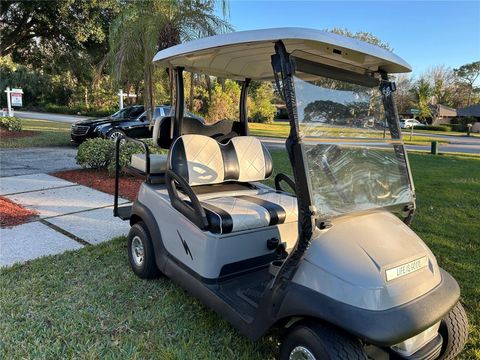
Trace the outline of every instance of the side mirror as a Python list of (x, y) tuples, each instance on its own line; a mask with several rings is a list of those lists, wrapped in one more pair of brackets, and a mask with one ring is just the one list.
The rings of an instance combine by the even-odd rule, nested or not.
[(140, 117), (139, 120), (139, 121), (144, 122), (148, 119), (147, 118), (146, 115), (144, 115)]

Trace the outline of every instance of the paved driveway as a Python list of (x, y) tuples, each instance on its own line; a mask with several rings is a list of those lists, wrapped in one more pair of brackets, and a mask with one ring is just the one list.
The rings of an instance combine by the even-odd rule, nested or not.
[(77, 149), (72, 147), (47, 147), (45, 148), (2, 148), (0, 152), (0, 177), (7, 177), (11, 176), (41, 173), (47, 173), (69, 169), (79, 168), (75, 160)]

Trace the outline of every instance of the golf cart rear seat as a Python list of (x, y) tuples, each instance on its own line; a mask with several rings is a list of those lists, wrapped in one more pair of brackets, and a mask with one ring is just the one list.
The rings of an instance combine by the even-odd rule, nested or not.
[(243, 230), (260, 228), (290, 222), (298, 221), (297, 202), (295, 197), (280, 191), (268, 190), (264, 188), (247, 195), (241, 191), (237, 194), (230, 192), (227, 197), (221, 192), (209, 194), (208, 198), (202, 198), (201, 202), (194, 188), (210, 185), (229, 183), (233, 182), (256, 188), (251, 182), (261, 181), (270, 177), (273, 169), (272, 159), (268, 151), (256, 137), (244, 136), (235, 137), (225, 144), (221, 144), (208, 136), (198, 135), (183, 135), (174, 142), (169, 153), (168, 168), (166, 175), (166, 183), (171, 202), (174, 207), (203, 230), (207, 230), (213, 233), (224, 234)]
[[(160, 180), (155, 182), (163, 182), (163, 176), (167, 168), (167, 154), (148, 154), (149, 162), (149, 171), (147, 171), (147, 153), (133, 154), (131, 157), (130, 166), (132, 172), (136, 172), (141, 175), (150, 174), (154, 176), (149, 180), (157, 178)], [(160, 133), (161, 125), (166, 118), (162, 118), (155, 121), (154, 127), (152, 132), (152, 136), (153, 142), (155, 146), (160, 148), (158, 141)]]

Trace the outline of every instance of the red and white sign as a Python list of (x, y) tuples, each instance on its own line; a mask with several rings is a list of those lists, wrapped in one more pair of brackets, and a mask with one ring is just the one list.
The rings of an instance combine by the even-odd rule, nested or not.
[(23, 90), (21, 89), (12, 89), (10, 93), (11, 99), (11, 106), (20, 107), (24, 106), (23, 105), (22, 98)]

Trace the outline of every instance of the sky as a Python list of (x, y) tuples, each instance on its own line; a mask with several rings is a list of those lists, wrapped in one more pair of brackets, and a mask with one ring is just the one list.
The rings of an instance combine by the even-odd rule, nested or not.
[(236, 31), (277, 27), (303, 27), (321, 29), (337, 27), (348, 28), (351, 32), (364, 31), (370, 32), (389, 44), (395, 53), (406, 60), (413, 67), (413, 76), (418, 75), (435, 65), (444, 65), (455, 68), (467, 63), (480, 60), (480, 0), (474, 1), (311, 1), (272, 0), (263, 1), (229, 0), (230, 14), (228, 19)]

